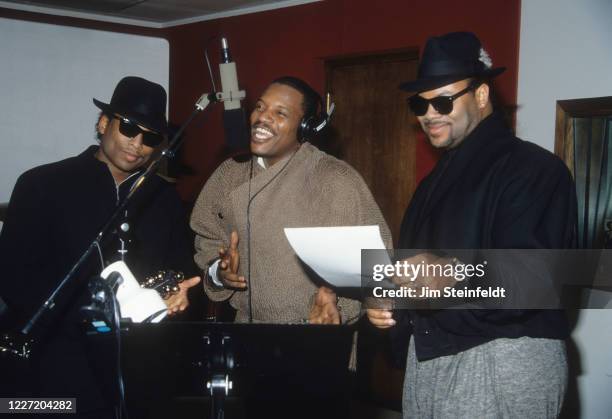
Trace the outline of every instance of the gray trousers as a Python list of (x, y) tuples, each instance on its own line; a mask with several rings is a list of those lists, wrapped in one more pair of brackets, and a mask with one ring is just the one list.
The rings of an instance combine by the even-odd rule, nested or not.
[(497, 339), (455, 355), (441, 357), (421, 362), (416, 359), (414, 341), (410, 341), (403, 393), (403, 419), (477, 418), (481, 419), (516, 418), (524, 419), (555, 418), (560, 414), (567, 385), (567, 363), (565, 341), (523, 337), (516, 339)]

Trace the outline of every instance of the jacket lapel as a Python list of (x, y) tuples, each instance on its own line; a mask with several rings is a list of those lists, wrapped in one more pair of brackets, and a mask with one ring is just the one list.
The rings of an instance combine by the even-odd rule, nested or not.
[(440, 201), (451, 193), (453, 188), (460, 184), (464, 174), (469, 166), (489, 166), (496, 152), (505, 143), (504, 138), (511, 138), (511, 133), (504, 123), (502, 113), (495, 112), (480, 123), (464, 141), (461, 145), (455, 149), (447, 151), (440, 160), (431, 175), (438, 174), (438, 179), (432, 178), (425, 199), (420, 215), (420, 224), (424, 223), (431, 214), (433, 210)]

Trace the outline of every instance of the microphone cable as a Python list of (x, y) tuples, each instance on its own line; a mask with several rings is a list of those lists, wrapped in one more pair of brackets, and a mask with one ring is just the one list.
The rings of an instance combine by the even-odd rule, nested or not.
[(219, 36), (218, 35), (214, 35), (207, 39), (206, 43), (205, 44), (204, 54), (208, 69), (211, 83), (212, 84), (213, 92), (217, 92), (215, 80), (212, 69), (208, 53), (208, 47), (212, 41), (219, 38)]
[(205, 58), (207, 65), (211, 82), (214, 93), (215, 92), (217, 91), (210, 61), (208, 54), (208, 45), (212, 39), (216, 38), (215, 37), (211, 37), (213, 38), (210, 38), (204, 51)]

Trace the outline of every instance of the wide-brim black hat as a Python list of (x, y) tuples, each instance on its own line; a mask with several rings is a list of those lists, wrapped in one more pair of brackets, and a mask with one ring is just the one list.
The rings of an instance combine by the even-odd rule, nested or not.
[(505, 67), (492, 68), (491, 59), (483, 48), (480, 41), (472, 32), (454, 32), (428, 39), (419, 65), (417, 79), (403, 83), (399, 87), (403, 90), (417, 93), (438, 88), (463, 79), (473, 77), (492, 78), (505, 71)]
[(168, 126), (166, 116), (166, 107), (167, 97), (165, 89), (160, 85), (149, 81), (139, 77), (129, 76), (120, 80), (115, 89), (109, 104), (104, 103), (94, 98), (93, 103), (104, 112), (110, 114), (119, 114), (144, 127), (161, 134), (167, 134), (168, 130)]

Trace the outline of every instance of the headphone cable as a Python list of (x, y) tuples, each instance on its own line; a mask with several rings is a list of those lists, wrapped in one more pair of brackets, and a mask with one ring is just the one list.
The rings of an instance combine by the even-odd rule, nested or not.
[(249, 323), (253, 323), (252, 296), (252, 291), (251, 264), (251, 231), (250, 212), (251, 204), (255, 198), (277, 178), (287, 167), (299, 150), (299, 147), (290, 157), (281, 169), (251, 197), (251, 186), (253, 175), (253, 158), (251, 158), (250, 167), (248, 191), (248, 196), (249, 198), (246, 212), (247, 220), (246, 226), (247, 230), (247, 257), (248, 261), (247, 266), (247, 275), (248, 281), (247, 290)]

